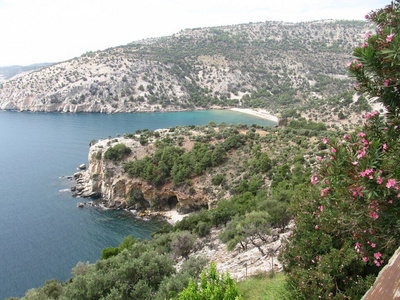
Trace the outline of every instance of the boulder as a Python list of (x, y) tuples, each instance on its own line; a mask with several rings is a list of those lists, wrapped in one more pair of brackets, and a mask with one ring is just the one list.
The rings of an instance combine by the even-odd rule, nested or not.
[(75, 179), (79, 178), (83, 176), (83, 173), (81, 172), (77, 172), (73, 174), (73, 175)]
[(80, 164), (82, 165), (79, 165), (78, 169), (81, 170), (85, 170), (86, 169), (86, 165), (84, 164)]

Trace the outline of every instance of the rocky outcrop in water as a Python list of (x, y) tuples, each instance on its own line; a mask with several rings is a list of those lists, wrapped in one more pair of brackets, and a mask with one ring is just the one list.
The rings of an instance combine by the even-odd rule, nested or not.
[[(113, 208), (124, 208), (138, 210), (144, 210), (150, 207), (156, 210), (169, 210), (176, 207), (180, 213), (187, 213), (202, 207), (208, 207), (209, 203), (209, 197), (203, 192), (202, 187), (190, 186), (186, 184), (177, 186), (170, 182), (159, 186), (154, 186), (142, 179), (129, 176), (123, 169), (123, 162), (130, 160), (139, 160), (155, 150), (155, 146), (151, 141), (146, 145), (141, 145), (139, 141), (139, 134), (132, 138), (123, 137), (112, 139), (103, 139), (92, 145), (89, 150), (89, 164), (87, 170), (78, 172), (74, 174), (77, 184), (73, 189), (74, 196), (86, 198), (89, 197), (102, 199), (106, 207)], [(122, 160), (117, 162), (110, 160), (104, 159), (104, 154), (111, 146), (122, 143), (131, 149), (131, 153)], [(159, 130), (160, 134), (165, 134), (166, 130)]]

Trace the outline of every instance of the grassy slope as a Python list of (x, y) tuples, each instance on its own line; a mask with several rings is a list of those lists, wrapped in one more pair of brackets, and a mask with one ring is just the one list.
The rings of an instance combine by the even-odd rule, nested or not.
[(272, 277), (271, 274), (260, 274), (260, 275), (251, 277), (246, 280), (239, 283), (238, 284), (239, 291), (243, 298), (247, 300), (288, 300), (301, 299), (297, 296), (296, 296), (286, 282), (284, 273), (275, 273)]

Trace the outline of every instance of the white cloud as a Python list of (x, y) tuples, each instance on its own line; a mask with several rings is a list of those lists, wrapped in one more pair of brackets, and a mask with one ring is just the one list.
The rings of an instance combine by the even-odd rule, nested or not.
[(325, 19), (361, 19), (371, 10), (385, 6), (389, 1), (375, 0), (364, 1), (360, 0), (279, 0), (275, 1), (261, 0), (146, 0), (33, 0), (0, 0), (0, 65), (19, 64), (28, 64), (49, 61), (59, 61), (78, 56), (87, 51), (93, 51), (124, 44), (138, 39), (168, 35), (186, 28), (213, 26), (272, 20), (287, 21), (307, 21)]

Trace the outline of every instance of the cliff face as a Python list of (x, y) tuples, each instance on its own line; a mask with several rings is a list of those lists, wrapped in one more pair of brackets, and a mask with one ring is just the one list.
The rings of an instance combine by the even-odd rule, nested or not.
[[(142, 210), (149, 207), (159, 210), (169, 210), (176, 207), (181, 212), (189, 212), (202, 207), (208, 207), (209, 199), (207, 195), (203, 192), (202, 187), (185, 185), (176, 186), (171, 183), (167, 183), (159, 186), (154, 186), (148, 183), (143, 179), (130, 176), (123, 170), (123, 163), (132, 160), (139, 160), (152, 153), (157, 148), (153, 145), (154, 140), (149, 140), (148, 144), (143, 147), (138, 140), (139, 134), (135, 139), (122, 137), (118, 138), (102, 140), (92, 145), (89, 150), (89, 162), (88, 169), (84, 172), (77, 173), (75, 176), (80, 183), (78, 195), (84, 197), (100, 196), (104, 201), (107, 207), (118, 208), (129, 208), (137, 210)], [(104, 159), (104, 153), (111, 147), (122, 143), (131, 149), (132, 152), (122, 160), (117, 162), (110, 160)], [(161, 135), (165, 135), (168, 130), (157, 130)], [(183, 145), (190, 149), (190, 143)]]

